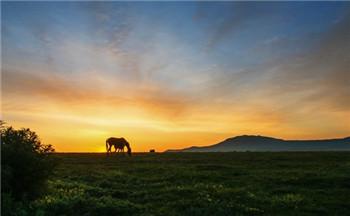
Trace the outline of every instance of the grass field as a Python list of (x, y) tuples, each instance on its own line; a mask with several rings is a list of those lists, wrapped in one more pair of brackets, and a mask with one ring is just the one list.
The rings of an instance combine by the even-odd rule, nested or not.
[(350, 153), (345, 152), (261, 153), (246, 152), (248, 153), (181, 153), (135, 154), (131, 157), (116, 155), (107, 158), (105, 154), (57, 154), (61, 164), (57, 167), (54, 177), (49, 181), (49, 194), (33, 203), (36, 214), (49, 215), (350, 215)]

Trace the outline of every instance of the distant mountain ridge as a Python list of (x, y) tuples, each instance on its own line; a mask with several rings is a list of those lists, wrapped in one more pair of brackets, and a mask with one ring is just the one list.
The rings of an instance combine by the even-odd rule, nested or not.
[(216, 144), (202, 147), (194, 146), (187, 148), (176, 150), (168, 150), (165, 152), (219, 152), (242, 151), (350, 151), (350, 137), (335, 139), (311, 140), (285, 140), (271, 137), (256, 135), (243, 135), (230, 138)]

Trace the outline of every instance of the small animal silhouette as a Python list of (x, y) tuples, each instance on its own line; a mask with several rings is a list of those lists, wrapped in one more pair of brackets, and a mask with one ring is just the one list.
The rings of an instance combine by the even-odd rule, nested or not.
[(106, 147), (107, 155), (110, 155), (108, 154), (113, 152), (111, 150), (112, 146), (114, 146), (115, 152), (124, 152), (124, 147), (128, 148), (127, 149), (127, 153), (130, 157), (131, 155), (131, 150), (130, 145), (125, 138), (119, 138), (111, 137), (106, 140)]

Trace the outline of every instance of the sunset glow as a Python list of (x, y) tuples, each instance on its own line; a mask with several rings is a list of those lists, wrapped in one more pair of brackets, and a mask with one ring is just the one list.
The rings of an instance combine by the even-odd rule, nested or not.
[(131, 144), (133, 151), (163, 150), (213, 144), (233, 136), (245, 134), (258, 134), (288, 139), (318, 139), (350, 136), (350, 2), (273, 2), (268, 3), (208, 2), (199, 3), (187, 2), (103, 2), (99, 3), (85, 2), (2, 2), (2, 117), (10, 126), (30, 128), (38, 133), (44, 143), (51, 143), (58, 152), (97, 152), (105, 151), (104, 141), (110, 136), (125, 137)]

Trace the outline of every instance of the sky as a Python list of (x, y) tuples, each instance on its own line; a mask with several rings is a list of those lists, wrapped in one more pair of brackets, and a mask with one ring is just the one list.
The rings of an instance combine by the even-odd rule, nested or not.
[(214, 144), (230, 137), (246, 134), (263, 135), (286, 139), (318, 139), (350, 136), (350, 2), (1, 2), (1, 66), (2, 119), (16, 128), (29, 128), (37, 132), (43, 142), (52, 144), (58, 152), (100, 152), (105, 150), (105, 140), (109, 137), (125, 137), (130, 143), (133, 151), (163, 150)]

